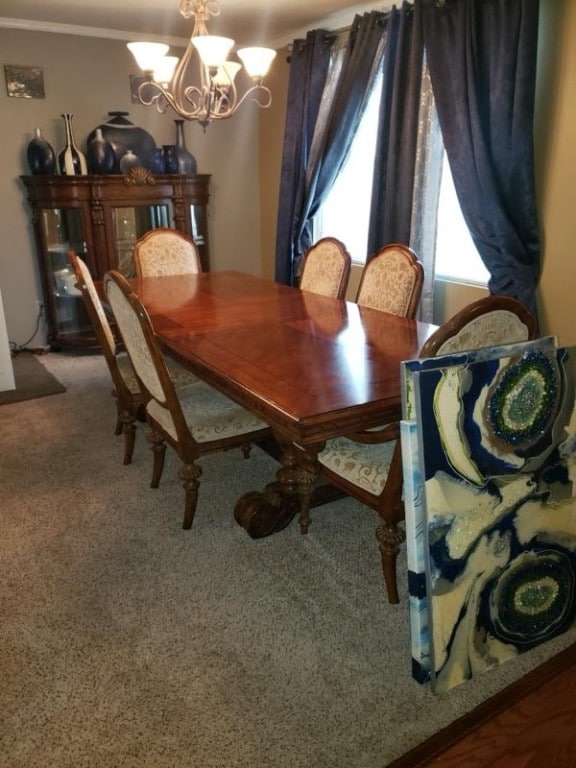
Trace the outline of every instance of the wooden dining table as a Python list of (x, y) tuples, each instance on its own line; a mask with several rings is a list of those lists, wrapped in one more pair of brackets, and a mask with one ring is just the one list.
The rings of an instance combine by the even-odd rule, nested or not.
[[(246, 494), (236, 504), (234, 516), (255, 538), (283, 528), (298, 512), (303, 533), (308, 529), (310, 504), (317, 477), (317, 455), (327, 440), (401, 419), (400, 361), (416, 357), (422, 345), (437, 326), (398, 317), (342, 300), (328, 298), (234, 270), (158, 278), (133, 278), (131, 284), (148, 312), (164, 352), (269, 424), (280, 448), (281, 463), (275, 480), (262, 489)], [(394, 521), (382, 519), (383, 526), (390, 526)]]

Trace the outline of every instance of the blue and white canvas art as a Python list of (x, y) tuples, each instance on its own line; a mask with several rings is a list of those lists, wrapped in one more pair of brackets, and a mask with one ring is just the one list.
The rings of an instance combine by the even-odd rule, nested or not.
[(413, 676), (421, 682), (430, 678), (434, 692), (445, 691), (573, 627), (576, 608), (576, 349), (557, 349), (552, 338), (534, 342), (404, 363), (403, 370), (405, 397), (402, 431), (413, 666)]

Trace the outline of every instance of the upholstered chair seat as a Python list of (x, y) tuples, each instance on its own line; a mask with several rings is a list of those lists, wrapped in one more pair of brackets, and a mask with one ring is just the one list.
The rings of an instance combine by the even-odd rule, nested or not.
[[(398, 425), (390, 424), (375, 430), (368, 430), (360, 434), (328, 440), (324, 448), (318, 455), (319, 471), (332, 483), (378, 512), (383, 522), (377, 531), (389, 601), (394, 603), (399, 601), (395, 562), (404, 534), (397, 526), (404, 518), (402, 498), (402, 465)], [(422, 347), (419, 357), (428, 357), (486, 347), (523, 342), (537, 337), (537, 322), (523, 304), (512, 298), (493, 295), (470, 304), (439, 328)]]
[(299, 285), (300, 289), (329, 297), (341, 299), (345, 297), (351, 266), (351, 257), (343, 243), (333, 237), (326, 237), (317, 241), (305, 254)]
[(199, 380), (177, 387), (170, 376), (166, 358), (162, 354), (148, 314), (126, 279), (116, 270), (105, 275), (105, 289), (124, 343), (145, 395), (146, 419), (151, 429), (149, 437), (154, 458), (151, 487), (158, 488), (163, 471), (166, 443), (174, 449), (182, 463), (179, 473), (185, 492), (184, 528), (191, 528), (196, 511), (202, 467), (196, 462), (202, 455), (239, 446), (247, 457), (250, 444), (271, 436), (271, 431), (265, 423), (233, 401)]
[(195, 273), (201, 272), (201, 263), (198, 248), (194, 241), (178, 230), (165, 228), (157, 228), (145, 233), (134, 245), (134, 263), (137, 276), (142, 277), (165, 276)]

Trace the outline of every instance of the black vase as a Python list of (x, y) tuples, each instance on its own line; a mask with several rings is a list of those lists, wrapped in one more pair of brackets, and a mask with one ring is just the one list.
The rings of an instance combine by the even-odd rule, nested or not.
[(174, 121), (176, 128), (176, 154), (178, 162), (178, 173), (184, 175), (196, 175), (197, 171), (197, 165), (195, 157), (187, 150), (185, 143), (183, 127), (184, 121), (183, 119), (175, 119)]
[(36, 175), (49, 175), (54, 174), (56, 163), (55, 153), (52, 147), (42, 136), (40, 128), (34, 129), (34, 137), (29, 143), (27, 147), (27, 160), (31, 174)]
[(87, 162), (89, 172), (93, 174), (109, 174), (113, 172), (115, 161), (115, 155), (111, 144), (104, 139), (101, 129), (96, 129), (94, 138), (87, 143)]
[(113, 173), (120, 173), (120, 159), (130, 150), (140, 159), (141, 163), (149, 170), (153, 170), (154, 164), (154, 152), (156, 145), (154, 138), (144, 129), (136, 126), (127, 119), (128, 112), (115, 111), (108, 113), (109, 119), (91, 132), (88, 137), (89, 142), (95, 137), (96, 130), (101, 129), (104, 139), (112, 146), (115, 157)]

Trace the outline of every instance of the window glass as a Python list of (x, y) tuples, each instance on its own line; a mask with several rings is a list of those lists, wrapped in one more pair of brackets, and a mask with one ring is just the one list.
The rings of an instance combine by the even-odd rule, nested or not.
[(329, 236), (335, 237), (344, 243), (352, 257), (354, 263), (365, 264), (366, 256), (372, 187), (379, 107), (381, 92), (381, 75), (376, 81), (353, 142), (349, 155), (325, 201), (314, 218), (313, 224), (314, 240)]
[(489, 278), (489, 274), (475, 246), (463, 217), (454, 186), (452, 176), (446, 154), (444, 153), (442, 176), (438, 209), (438, 221), (436, 247), (435, 276), (449, 279), (486, 285)]

